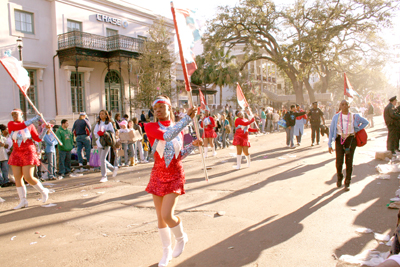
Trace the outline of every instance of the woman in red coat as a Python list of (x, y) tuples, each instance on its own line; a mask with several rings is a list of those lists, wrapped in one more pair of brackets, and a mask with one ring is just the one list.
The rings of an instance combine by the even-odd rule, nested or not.
[[(153, 200), (157, 215), (159, 232), (163, 248), (163, 256), (158, 266), (167, 266), (172, 257), (177, 257), (181, 254), (188, 239), (187, 235), (183, 230), (182, 222), (180, 218), (174, 215), (174, 212), (179, 196), (185, 193), (184, 187), (185, 181), (182, 159), (192, 152), (196, 146), (202, 145), (202, 140), (196, 140), (183, 148), (183, 129), (192, 122), (192, 118), (195, 116), (197, 108), (193, 106), (188, 112), (179, 122), (175, 123), (170, 101), (167, 96), (158, 96), (153, 104), (154, 112), (157, 122), (145, 123), (145, 131), (151, 144), (155, 162), (150, 176), (150, 180), (148, 185), (146, 191), (153, 195)], [(172, 252), (171, 245), (171, 230), (174, 235), (176, 240), (175, 247)]]
[(214, 140), (217, 136), (216, 132), (214, 131), (214, 127), (216, 127), (216, 125), (215, 121), (213, 117), (209, 115), (209, 111), (205, 109), (205, 114), (204, 118), (201, 122), (201, 126), (204, 130), (204, 132), (202, 137), (204, 140), (204, 154), (206, 158), (207, 156), (208, 148), (208, 144), (210, 144), (213, 151), (213, 156), (216, 156), (215, 146), (214, 144)]
[(34, 173), (35, 167), (40, 165), (36, 147), (32, 141), (41, 142), (46, 132), (52, 127), (48, 124), (39, 136), (33, 123), (37, 121), (41, 118), (39, 115), (29, 120), (24, 122), (22, 116), (22, 111), (18, 109), (14, 109), (11, 113), (13, 120), (8, 123), (8, 127), (13, 143), (13, 150), (10, 156), (8, 163), (11, 167), (14, 175), (17, 190), (20, 200), (20, 204), (13, 209), (18, 209), (28, 207), (28, 202), (26, 198), (27, 193), (23, 178), (38, 191), (42, 194), (42, 201), (43, 203), (47, 202), (49, 190), (43, 187), (40, 181), (34, 177)]
[(250, 148), (250, 143), (248, 139), (248, 132), (255, 132), (259, 131), (258, 129), (254, 129), (249, 127), (255, 120), (254, 116), (249, 120), (245, 119), (242, 111), (239, 111), (237, 115), (238, 117), (235, 122), (235, 127), (236, 131), (234, 137), (233, 143), (237, 148), (237, 165), (236, 169), (240, 169), (241, 165), (242, 154), (242, 150), (245, 155), (247, 160), (247, 166), (250, 167), (250, 156), (248, 150), (249, 146)]

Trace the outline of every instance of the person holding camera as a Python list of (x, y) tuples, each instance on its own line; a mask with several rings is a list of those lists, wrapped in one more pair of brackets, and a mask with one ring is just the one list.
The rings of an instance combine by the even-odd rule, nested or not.
[(349, 104), (346, 100), (342, 100), (340, 104), (340, 112), (334, 115), (331, 123), (328, 144), (328, 149), (329, 153), (333, 153), (332, 141), (335, 141), (336, 157), (337, 181), (337, 187), (339, 188), (342, 186), (343, 174), (342, 168), (344, 159), (345, 159), (346, 168), (345, 191), (349, 191), (349, 189), (353, 167), (353, 162), (354, 154), (357, 144), (355, 134), (359, 131), (365, 128), (368, 124), (368, 120), (362, 117), (358, 113), (354, 114), (350, 113), (349, 108), (350, 108)]

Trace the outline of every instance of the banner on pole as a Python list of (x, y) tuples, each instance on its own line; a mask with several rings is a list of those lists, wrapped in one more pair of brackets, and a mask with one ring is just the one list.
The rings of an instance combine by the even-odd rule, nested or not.
[(4, 56), (4, 57), (0, 59), (0, 62), (8, 73), (19, 88), (23, 93), (25, 95), (30, 86), (30, 80), (29, 75), (26, 69), (22, 67), (22, 62), (17, 60), (15, 57), (9, 56)]
[(350, 83), (350, 82), (347, 77), (346, 73), (344, 73), (344, 96), (346, 96), (352, 98), (355, 96), (360, 96), (353, 88)]
[(240, 86), (238, 82), (237, 85), (237, 97), (238, 103), (242, 109), (244, 109), (249, 106), (246, 99), (244, 95), (241, 87)]
[(209, 109), (206, 102), (205, 98), (200, 89), (199, 90), (199, 94), (200, 102), (201, 106), (200, 104), (200, 110), (209, 110)]
[(199, 32), (198, 24), (194, 17), (194, 12), (188, 9), (175, 8), (176, 13), (176, 17), (177, 27), (179, 28), (180, 38), (182, 45), (182, 50), (185, 61), (187, 67), (188, 75), (191, 76), (197, 68), (195, 60), (195, 55), (193, 51), (194, 46), (196, 42), (200, 41), (201, 37), (200, 30)]

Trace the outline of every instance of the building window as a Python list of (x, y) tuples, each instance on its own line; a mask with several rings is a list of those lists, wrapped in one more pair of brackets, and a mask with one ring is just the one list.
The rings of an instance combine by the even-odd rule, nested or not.
[(106, 28), (106, 35), (107, 37), (111, 36), (118, 35), (118, 30), (117, 30)]
[(121, 78), (118, 72), (113, 70), (109, 71), (111, 72), (108, 72), (105, 78), (105, 86), (106, 106), (107, 110), (111, 110), (113, 112), (121, 112), (122, 103), (121, 102), (121, 82), (122, 84)]
[(72, 72), (71, 75), (71, 92), (72, 112), (78, 113), (76, 112), (79, 112), (86, 111), (85, 106), (85, 99), (84, 78), (84, 74), (79, 72), (77, 77), (76, 72)]
[[(30, 78), (30, 86), (26, 93), (32, 102), (36, 107), (38, 106), (37, 95), (37, 87), (36, 74), (36, 70), (27, 70)], [(28, 102), (20, 90), (20, 109), (24, 111), (26, 108), (26, 113), (29, 114), (35, 114), (35, 112), (33, 108)]]
[(82, 31), (82, 23), (80, 22), (75, 21), (71, 20), (67, 20), (67, 32), (74, 31)]
[(33, 13), (31, 13), (19, 10), (14, 10), (15, 20), (15, 29), (18, 31), (25, 33), (34, 34), (34, 30)]

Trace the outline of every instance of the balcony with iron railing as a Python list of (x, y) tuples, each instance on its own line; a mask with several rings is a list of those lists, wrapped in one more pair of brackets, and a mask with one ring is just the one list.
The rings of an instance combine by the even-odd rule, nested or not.
[(58, 50), (63, 50), (73, 48), (80, 48), (100, 51), (107, 52), (111, 52), (121, 50), (135, 53), (139, 53), (142, 51), (144, 44), (144, 40), (139, 38), (135, 38), (122, 35), (116, 35), (107, 37), (88, 33), (77, 31), (73, 31), (58, 35)]

